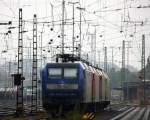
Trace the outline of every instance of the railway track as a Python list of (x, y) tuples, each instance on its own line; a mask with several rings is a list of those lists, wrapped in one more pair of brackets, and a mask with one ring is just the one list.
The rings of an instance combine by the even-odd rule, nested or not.
[[(107, 109), (103, 111), (102, 110), (99, 114), (99, 112), (95, 114), (93, 115), (95, 115), (95, 119), (93, 120), (107, 120), (111, 118), (113, 117), (111, 116), (114, 116), (127, 109), (127, 107), (126, 106), (114, 105), (112, 106), (111, 107), (112, 110)], [(6, 102), (5, 100), (1, 100), (0, 103), (0, 116), (7, 116), (12, 115), (15, 113), (16, 105), (15, 103), (17, 102), (14, 100), (9, 100), (9, 103), (8, 101)], [(39, 111), (42, 111), (40, 114), (39, 112), (37, 116), (31, 116), (30, 117), (31, 105), (30, 101), (26, 101), (25, 103), (24, 101), (24, 113), (28, 115), (29, 119), (29, 120), (36, 117), (37, 119), (38, 117), (39, 115), (40, 117), (38, 118), (42, 118), (43, 120), (50, 117), (51, 119), (51, 113), (47, 112), (43, 112), (43, 109), (42, 106), (39, 105), (38, 108)], [(81, 115), (82, 117), (82, 114), (78, 113), (79, 114), (75, 113), (75, 117), (76, 116)], [(59, 117), (63, 120), (67, 120), (66, 119), (67, 118), (61, 117)], [(101, 119), (101, 118), (105, 118), (106, 119)], [(68, 116), (67, 114), (64, 116)], [(117, 109), (118, 111), (115, 110)], [(73, 114), (74, 114), (74, 113), (70, 113)], [(71, 119), (67, 119), (68, 120), (69, 120)]]
[(132, 107), (128, 109), (116, 116), (111, 119), (112, 120), (150, 120), (150, 107)]
[(124, 104), (118, 103), (120, 104), (112, 104), (111, 103), (110, 108), (106, 109), (103, 111), (99, 112), (95, 114), (95, 119), (93, 120), (109, 120), (114, 117), (123, 112), (129, 109), (131, 107)]
[[(111, 109), (107, 109), (105, 110), (94, 114), (95, 116), (94, 120), (150, 120), (150, 107), (134, 107), (123, 105), (117, 104), (119, 105), (113, 105), (112, 104)], [(11, 100), (9, 102), (1, 101), (0, 106), (0, 116), (14, 115), (16, 107), (15, 105), (15, 101)], [(28, 118), (31, 118), (28, 120), (31, 120), (35, 117), (36, 117), (41, 116), (39, 117), (43, 119), (41, 120), (45, 120), (50, 117), (49, 116), (50, 113), (44, 112), (42, 106), (39, 105), (38, 108), (39, 111), (41, 110), (42, 111), (40, 114), (40, 111), (37, 116), (34, 116), (34, 117), (29, 115), (30, 111), (31, 104), (30, 102), (26, 102), (25, 104), (24, 102), (24, 111), (28, 116), (29, 114)], [(62, 118), (61, 118), (63, 120), (67, 120)]]
[[(15, 113), (16, 109), (16, 101), (14, 100), (10, 101), (12, 100), (7, 100), (3, 101), (5, 100), (0, 100), (0, 116), (1, 116), (13, 115)], [(24, 112), (25, 114), (29, 114), (31, 111), (31, 103), (29, 102), (25, 102), (24, 105)], [(39, 111), (43, 111), (43, 107), (40, 105), (38, 105), (38, 109)]]

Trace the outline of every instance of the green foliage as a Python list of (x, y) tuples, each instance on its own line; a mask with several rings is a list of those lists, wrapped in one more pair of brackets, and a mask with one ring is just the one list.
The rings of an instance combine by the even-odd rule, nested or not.
[(67, 120), (80, 120), (81, 118), (81, 113), (80, 115), (79, 111), (70, 111), (72, 112), (68, 112), (67, 116)]
[(145, 106), (145, 104), (144, 100), (141, 100), (140, 102), (140, 106)]
[(80, 120), (81, 119), (80, 106), (79, 104), (76, 104), (73, 111), (68, 112), (66, 116), (67, 118), (67, 120)]

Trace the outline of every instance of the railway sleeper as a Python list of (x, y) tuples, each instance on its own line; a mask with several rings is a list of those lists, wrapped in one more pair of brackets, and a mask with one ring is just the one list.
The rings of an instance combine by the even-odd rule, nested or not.
[(143, 120), (148, 120), (150, 115), (149, 112), (150, 114), (150, 108), (147, 108), (145, 113), (143, 117)]
[(133, 120), (142, 120), (143, 117), (145, 112), (146, 108), (142, 108), (134, 117)]
[(134, 116), (140, 111), (140, 108), (138, 107), (132, 111), (121, 119), (122, 120), (133, 120)]
[(115, 117), (110, 120), (119, 120), (125, 116), (130, 112), (136, 108), (134, 107), (133, 107), (129, 109)]

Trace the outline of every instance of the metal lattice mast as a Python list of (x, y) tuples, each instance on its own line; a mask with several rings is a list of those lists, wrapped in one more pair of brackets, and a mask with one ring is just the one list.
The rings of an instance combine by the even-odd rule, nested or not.
[(94, 66), (96, 66), (96, 54), (97, 56), (96, 52), (97, 54), (96, 47), (96, 41), (97, 43), (96, 38), (97, 30), (96, 29), (96, 25), (93, 27), (95, 27), (94, 36)]
[(123, 91), (125, 80), (125, 40), (123, 40), (122, 45), (122, 63), (121, 76), (121, 81), (122, 95), (124, 101), (124, 96)]
[(72, 7), (73, 11), (72, 9), (73, 14), (72, 19), (72, 26), (73, 24), (72, 28), (73, 26), (72, 33), (72, 48), (73, 46), (72, 51), (73, 56), (75, 53), (75, 49), (74, 51), (75, 45), (75, 39), (74, 35), (75, 31), (74, 26), (75, 28), (75, 20), (74, 22), (75, 18), (74, 15), (75, 17), (74, 13), (75, 9), (74, 11), (74, 5), (78, 3), (79, 2), (69, 2), (69, 4), (72, 4), (73, 9)]
[(94, 45), (94, 34), (88, 34), (91, 35), (91, 62), (94, 66), (94, 60), (95, 62), (94, 55), (94, 48), (95, 50)]
[(62, 3), (62, 28), (61, 33), (62, 31), (61, 35), (62, 39), (62, 56), (64, 53), (64, 24), (65, 26), (64, 15), (65, 5), (65, 1), (63, 0)]
[(72, 17), (73, 21), (73, 28), (72, 35), (73, 33), (72, 39), (73, 49), (72, 53), (73, 51), (73, 56), (74, 54), (74, 50), (75, 44), (74, 46), (75, 41), (74, 32), (75, 32), (74, 27), (74, 23), (75, 25), (74, 21), (75, 17), (74, 19), (74, 3), (73, 5), (73, 19)]
[(81, 51), (82, 47), (82, 40), (81, 42), (82, 36), (81, 38), (82, 32), (82, 23), (81, 25), (82, 19), (82, 10), (85, 10), (85, 8), (81, 8), (81, 6), (80, 4), (80, 7), (78, 7), (76, 8), (80, 10), (80, 35), (79, 48), (79, 54), (78, 55), (79, 59), (81, 59), (81, 55), (82, 49)]
[(105, 52), (104, 57), (104, 69), (106, 73), (107, 71), (107, 47), (104, 48), (104, 54)]
[(19, 12), (19, 25), (18, 40), (18, 74), (22, 75), (21, 76), (20, 79), (17, 80), (20, 81), (20, 84), (17, 85), (17, 94), (16, 107), (16, 111), (18, 114), (23, 112), (23, 78), (22, 80), (23, 76), (23, 34), (22, 21), (23, 23), (22, 18), (22, 10), (20, 7)]
[[(104, 50), (104, 69), (107, 74), (107, 47), (105, 47)], [(106, 87), (105, 89), (105, 101), (106, 99)], [(105, 80), (105, 84), (108, 84), (106, 82)]]
[(98, 51), (99, 63), (99, 68), (101, 68), (101, 51)]
[(143, 82), (143, 101), (145, 104), (145, 98), (146, 100), (145, 96), (146, 98), (145, 93), (145, 36), (143, 33), (142, 38), (142, 55), (141, 64), (142, 76), (143, 80), (142, 78)]
[(79, 46), (79, 55), (78, 56), (80, 60), (81, 58), (81, 45), (82, 47), (81, 43), (81, 39), (82, 29), (81, 23), (82, 19), (81, 12), (81, 7), (80, 9), (80, 39), (79, 43), (80, 41)]
[[(128, 86), (129, 82), (129, 79), (128, 74), (129, 76), (129, 71), (127, 71), (126, 74), (126, 96), (127, 98), (125, 99), (129, 100), (129, 84)], [(128, 46), (127, 48), (126, 46), (127, 50), (127, 67), (129, 70), (129, 56), (130, 54), (129, 49), (131, 48), (130, 43), (132, 41), (126, 41)]]
[(33, 57), (32, 72), (32, 98), (31, 101), (32, 99), (31, 104), (31, 113), (36, 113), (37, 111), (37, 17), (34, 13), (33, 24)]
[(114, 67), (114, 47), (110, 47), (112, 48), (112, 70)]

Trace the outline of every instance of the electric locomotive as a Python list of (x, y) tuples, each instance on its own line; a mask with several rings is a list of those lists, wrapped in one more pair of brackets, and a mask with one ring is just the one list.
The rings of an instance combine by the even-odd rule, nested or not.
[(106, 73), (101, 70), (102, 69), (95, 68), (82, 62), (73, 62), (69, 63), (65, 62), (63, 63), (47, 63), (45, 67), (43, 68), (42, 73), (42, 95), (43, 107), (46, 109), (59, 109), (60, 107), (65, 109), (69, 109), (73, 108), (77, 105), (79, 105), (81, 109), (94, 111), (97, 110), (102, 109), (106, 107), (110, 104), (110, 92), (109, 79)]

